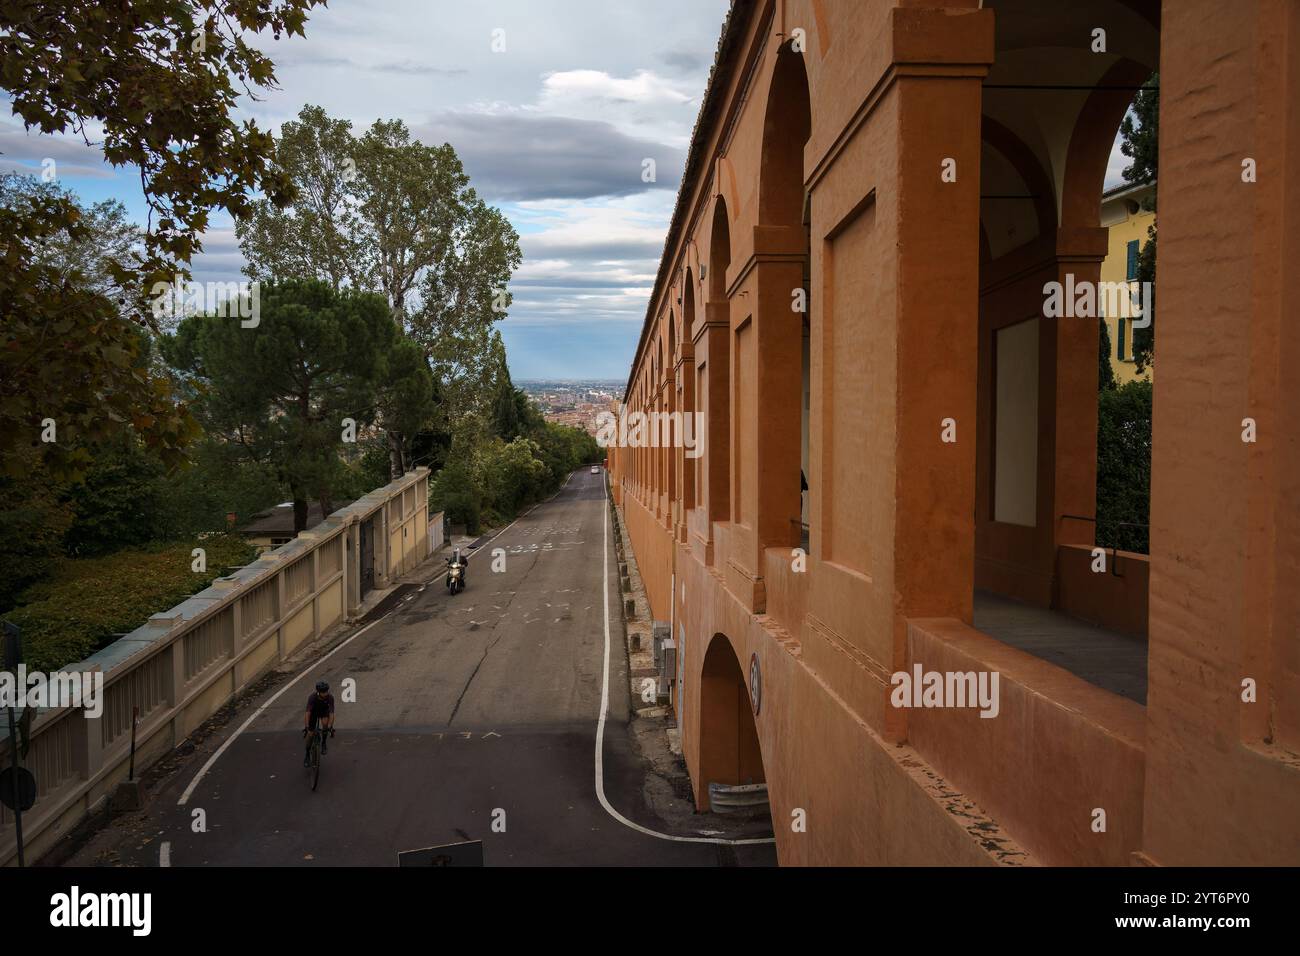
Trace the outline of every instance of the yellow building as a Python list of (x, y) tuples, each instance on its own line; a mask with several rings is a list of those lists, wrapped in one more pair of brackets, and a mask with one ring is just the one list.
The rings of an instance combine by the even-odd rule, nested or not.
[[(1137, 186), (1126, 184), (1104, 192), (1101, 213), (1101, 225), (1109, 230), (1107, 255), (1102, 264), (1100, 276), (1102, 282), (1127, 282), (1137, 279), (1138, 254), (1148, 240), (1148, 230), (1155, 220), (1155, 213), (1143, 207), (1146, 199), (1151, 196), (1155, 186), (1150, 184)], [(1117, 384), (1121, 385), (1136, 379), (1152, 380), (1152, 370), (1149, 366), (1139, 376), (1133, 359), (1132, 344), (1133, 337), (1132, 320), (1108, 315), (1106, 320), (1111, 346), (1111, 363)]]

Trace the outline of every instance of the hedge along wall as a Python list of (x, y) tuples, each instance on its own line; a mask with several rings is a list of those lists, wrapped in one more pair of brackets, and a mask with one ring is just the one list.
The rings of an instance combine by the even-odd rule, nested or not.
[[(30, 748), (22, 762), (37, 777), (37, 804), (22, 817), (27, 858), (35, 859), (81, 820), (127, 776), (132, 709), (139, 706), (136, 764), (137, 774), (178, 745), (207, 718), (305, 642), (325, 632), (359, 608), (360, 549), (356, 545), (361, 522), (373, 520), (377, 543), (391, 543), (375, 549), (375, 585), (384, 588), (431, 553), (433, 541), (428, 532), (427, 502), (428, 468), (421, 468), (345, 507), (292, 541), (162, 613), (153, 615), (148, 623), (64, 671), (103, 671), (103, 714), (88, 720), (79, 709), (42, 709), (32, 720)], [(12, 813), (0, 806), (0, 865), (16, 860), (16, 836)], [(0, 764), (8, 767), (11, 757), (6, 725), (0, 724)]]
[[(223, 570), (244, 565), (256, 557), (257, 549), (237, 535), (216, 535), (154, 550), (132, 550), (100, 558), (67, 559), (59, 566), (56, 576), (33, 585), (23, 593), (25, 603), (2, 616), (21, 629), (25, 662), (29, 670), (52, 671), (87, 658), (122, 634), (141, 626), (157, 608), (174, 605), (213, 583)], [(192, 571), (192, 550), (196, 547), (204, 548), (207, 571)]]

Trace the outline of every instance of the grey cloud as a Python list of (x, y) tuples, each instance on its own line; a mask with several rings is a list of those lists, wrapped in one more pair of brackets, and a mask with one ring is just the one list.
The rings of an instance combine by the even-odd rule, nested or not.
[[(57, 162), (56, 171), (58, 177), (73, 177), (107, 179), (115, 178), (114, 173), (110, 170), (99, 167), (88, 167), (65, 162)], [(41, 166), (7, 159), (0, 156), (0, 172), (14, 172), (26, 175), (40, 176), (44, 170)]]
[(526, 235), (521, 239), (526, 255), (531, 259), (555, 259), (601, 261), (650, 260), (655, 263), (663, 247), (663, 240), (657, 238), (614, 240), (607, 241), (598, 239), (576, 240), (540, 235)]
[(710, 62), (705, 55), (697, 51), (681, 49), (677, 50), (670, 50), (659, 54), (658, 59), (670, 67), (683, 73), (688, 73), (702, 70), (708, 67)]
[(376, 65), (370, 68), (375, 72), (392, 73), (407, 75), (455, 76), (464, 75), (470, 71), (462, 68), (448, 69), (435, 67), (430, 65), (417, 63), (408, 60), (406, 61)]
[[(26, 132), (21, 125), (0, 121), (0, 152), (8, 165), (20, 161), (39, 167), (43, 159), (52, 157), (61, 168), (65, 164), (78, 170), (77, 175), (99, 176), (107, 178), (113, 175), (110, 171), (102, 169), (90, 172), (105, 161), (99, 147), (86, 145), (83, 141), (67, 136)], [(7, 167), (27, 172), (32, 170), (10, 165)]]
[(389, 62), (364, 63), (349, 57), (323, 53), (314, 53), (300, 47), (285, 47), (271, 50), (270, 54), (278, 70), (299, 69), (345, 69), (366, 73), (390, 73), (406, 75), (422, 75), (448, 77), (468, 74), (468, 70), (463, 68), (445, 68), (408, 59)]
[[(571, 277), (557, 276), (553, 277), (511, 278), (510, 289), (546, 289), (556, 293), (563, 292), (579, 293), (587, 289), (620, 289), (636, 287), (641, 284), (646, 284), (647, 295), (652, 288), (645, 279), (626, 280), (593, 278), (589, 280), (585, 279), (579, 284), (575, 283)], [(653, 275), (650, 275), (649, 282), (653, 282)]]
[[(685, 159), (681, 149), (625, 135), (610, 123), (576, 118), (520, 114), (486, 114), (447, 112), (413, 127), (413, 134), (427, 143), (449, 142), (456, 149), (479, 192), (494, 201), (519, 201), (549, 199), (577, 199), (635, 194), (650, 189), (676, 189)], [(656, 182), (642, 183), (642, 161), (647, 158), (655, 159)]]

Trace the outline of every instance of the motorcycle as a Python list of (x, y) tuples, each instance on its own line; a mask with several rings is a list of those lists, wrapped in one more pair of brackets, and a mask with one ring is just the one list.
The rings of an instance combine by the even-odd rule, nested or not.
[(457, 563), (453, 563), (449, 561), (446, 582), (446, 586), (450, 594), (454, 595), (464, 589), (464, 566)]

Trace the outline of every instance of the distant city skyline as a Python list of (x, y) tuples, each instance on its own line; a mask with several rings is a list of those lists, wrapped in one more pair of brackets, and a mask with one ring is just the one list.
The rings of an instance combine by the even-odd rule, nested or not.
[(614, 378), (584, 377), (567, 378), (549, 377), (539, 377), (535, 378), (520, 378), (514, 379), (515, 384), (520, 386), (527, 385), (544, 385), (548, 384), (563, 385), (580, 385), (584, 384), (622, 386), (626, 379)]

